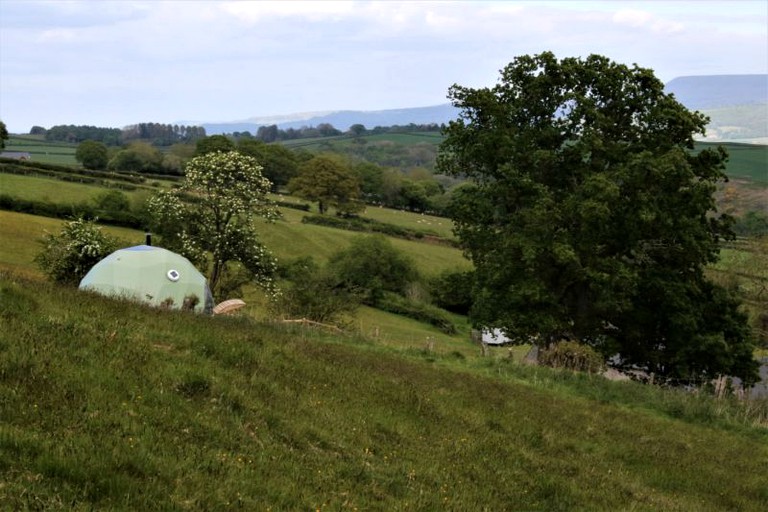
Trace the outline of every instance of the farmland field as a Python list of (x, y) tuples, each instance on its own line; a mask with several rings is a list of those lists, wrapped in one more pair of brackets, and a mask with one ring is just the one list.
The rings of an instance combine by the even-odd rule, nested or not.
[(52, 178), (8, 174), (0, 172), (0, 193), (7, 194), (26, 200), (35, 200), (69, 204), (87, 201), (94, 198), (108, 189), (95, 185), (66, 182)]
[(733, 143), (720, 143), (696, 142), (696, 151), (709, 147), (723, 146), (727, 151), (729, 155), (729, 159), (726, 165), (726, 172), (729, 177), (734, 178), (747, 178), (750, 180), (763, 185), (768, 185), (768, 145), (743, 144)]
[(324, 137), (300, 139), (282, 141), (278, 142), (288, 147), (299, 147), (312, 150), (317, 149), (321, 149), (324, 144), (332, 143), (333, 145), (346, 146), (357, 144), (362, 140), (366, 143), (389, 142), (407, 145), (412, 145), (421, 143), (438, 144), (445, 138), (438, 132), (394, 132), (392, 133), (370, 134), (361, 136), (356, 138), (348, 135), (344, 135), (333, 137)]
[[(41, 276), (42, 275), (33, 262), (34, 257), (40, 252), (41, 248), (40, 242), (46, 233), (55, 234), (59, 232), (64, 221), (56, 219), (0, 210), (0, 262), (0, 268), (10, 269), (29, 275)], [(136, 245), (144, 241), (144, 234), (139, 231), (117, 227), (107, 226), (103, 228), (106, 233), (119, 239), (125, 246)]]
[[(363, 234), (333, 228), (303, 224), (300, 219), (307, 213), (297, 210), (282, 207), (283, 220), (272, 224), (261, 221), (260, 233), (263, 241), (281, 262), (305, 256), (312, 256), (319, 262), (325, 261), (331, 254), (348, 245), (352, 239)], [(0, 192), (31, 200), (41, 200), (68, 204), (91, 200), (108, 189), (99, 186), (62, 182), (54, 179), (12, 175), (0, 173)], [(414, 241), (392, 239), (393, 244), (410, 255), (425, 274), (432, 275), (446, 269), (467, 268), (469, 264), (457, 249)], [(442, 236), (450, 236), (450, 221), (446, 219), (372, 207), (367, 209), (363, 216), (404, 227), (433, 231)], [(129, 197), (139, 200), (147, 196), (148, 191), (125, 192)], [(272, 198), (296, 202), (292, 197), (279, 195)]]
[(439, 217), (423, 214), (418, 214), (397, 210), (372, 206), (368, 206), (362, 216), (368, 218), (387, 223), (435, 234), (441, 237), (450, 239), (455, 238), (453, 234), (453, 224), (451, 220), (444, 217)]
[(12, 135), (6, 142), (6, 151), (29, 152), (33, 161), (63, 165), (77, 165), (75, 154), (78, 145), (60, 142), (53, 142), (45, 141), (41, 136), (22, 136)]

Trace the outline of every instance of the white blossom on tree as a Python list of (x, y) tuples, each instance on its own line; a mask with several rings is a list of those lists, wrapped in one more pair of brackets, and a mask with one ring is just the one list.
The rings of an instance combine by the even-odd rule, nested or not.
[(235, 152), (217, 152), (197, 156), (187, 164), (185, 179), (179, 188), (160, 192), (149, 201), (149, 209), (155, 224), (155, 231), (162, 236), (163, 244), (181, 253), (200, 267), (208, 270), (209, 287), (218, 300), (251, 279), (273, 294), (277, 294), (272, 277), (276, 269), (276, 261), (259, 240), (254, 221), (258, 216), (273, 221), (280, 215), (267, 196), (272, 183), (262, 175), (262, 168), (254, 158)]

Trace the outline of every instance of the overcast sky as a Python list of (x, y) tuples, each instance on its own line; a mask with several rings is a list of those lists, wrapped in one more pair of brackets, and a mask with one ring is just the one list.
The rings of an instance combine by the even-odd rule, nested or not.
[(261, 1), (32, 1), (0, 0), (0, 118), (12, 133), (26, 133), (34, 125), (83, 124), (114, 128), (141, 122), (216, 122), (244, 120), (250, 117), (330, 110), (376, 110), (445, 104), (447, 90), (453, 83), (473, 87), (494, 86), (500, 69), (518, 55), (553, 51), (559, 58), (600, 53), (622, 63), (651, 68), (664, 83), (678, 76), (713, 74), (751, 74), (768, 72), (768, 1), (629, 1), (489, 2), (383, 1), (379, 2)]

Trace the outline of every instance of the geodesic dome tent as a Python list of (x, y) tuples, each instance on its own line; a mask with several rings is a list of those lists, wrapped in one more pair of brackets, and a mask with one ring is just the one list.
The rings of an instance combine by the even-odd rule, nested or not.
[(177, 309), (187, 308), (196, 312), (211, 314), (213, 307), (213, 299), (205, 277), (191, 262), (182, 256), (166, 249), (147, 245), (140, 245), (115, 251), (92, 267), (80, 283), (79, 288), (83, 290), (91, 290), (101, 294), (130, 298), (156, 306), (161, 306)]

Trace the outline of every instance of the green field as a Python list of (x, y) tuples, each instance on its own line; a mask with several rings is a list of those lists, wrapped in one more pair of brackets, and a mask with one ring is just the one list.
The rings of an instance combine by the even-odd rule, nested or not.
[[(284, 219), (273, 224), (263, 223), (260, 233), (263, 242), (275, 255), (281, 261), (310, 256), (323, 263), (332, 254), (349, 245), (353, 239), (364, 235), (360, 233), (321, 226), (317, 226), (301, 223), (302, 213), (294, 210), (283, 209)], [(391, 243), (412, 258), (421, 272), (426, 275), (435, 275), (442, 271), (470, 267), (460, 250), (435, 244), (392, 238)]]
[(75, 154), (77, 145), (63, 142), (53, 142), (45, 141), (42, 136), (36, 136), (28, 135), (24, 136), (12, 135), (6, 142), (6, 151), (30, 152), (32, 162), (33, 161), (63, 165), (77, 165)]
[(347, 135), (332, 137), (323, 137), (300, 139), (281, 141), (280, 143), (292, 148), (300, 147), (311, 150), (322, 149), (323, 146), (329, 143), (341, 146), (346, 146), (358, 144), (360, 140), (370, 143), (383, 142), (390, 142), (407, 145), (412, 145), (421, 143), (438, 144), (445, 138), (438, 132), (409, 132), (407, 133), (386, 133), (371, 135), (363, 135), (357, 138)]
[(0, 491), (0, 501), (7, 510), (505, 510), (601, 510), (763, 511), (768, 503), (765, 475), (768, 458), (768, 431), (741, 404), (633, 383), (616, 383), (597, 377), (523, 366), (507, 358), (469, 358), (455, 351), (440, 355), (428, 350), (399, 350), (359, 336), (341, 336), (236, 318), (212, 318), (152, 309), (0, 273)]
[(697, 151), (708, 147), (722, 146), (728, 151), (729, 159), (726, 165), (726, 172), (730, 178), (745, 178), (763, 185), (768, 185), (768, 145), (738, 144), (740, 143), (714, 143), (696, 142)]
[(444, 217), (437, 217), (425, 214), (415, 214), (399, 210), (374, 206), (368, 206), (362, 216), (382, 222), (434, 234), (441, 237), (451, 239), (455, 239), (453, 232), (453, 224), (451, 220)]
[[(759, 145), (724, 142), (713, 143), (707, 142), (696, 142), (697, 151), (704, 147), (721, 145), (728, 150), (730, 157), (726, 171), (729, 176), (735, 178), (745, 178), (764, 184), (768, 184), (768, 145)], [(23, 135), (12, 135), (6, 142), (6, 151), (30, 151), (33, 161), (66, 165), (77, 165), (74, 157), (77, 145), (63, 142), (49, 142), (44, 140), (42, 136)], [(436, 132), (415, 132), (413, 133), (392, 133), (362, 136), (361, 139), (371, 143), (386, 141), (406, 145), (413, 145), (422, 143), (439, 144), (444, 137)], [(312, 150), (321, 150), (324, 142), (344, 146), (355, 144), (354, 139), (347, 136), (301, 139), (281, 142), (287, 146)]]
[[(263, 222), (260, 231), (263, 240), (279, 260), (288, 260), (311, 255), (320, 262), (325, 261), (330, 255), (349, 244), (351, 240), (362, 234), (333, 228), (303, 224), (300, 219), (307, 213), (297, 210), (282, 207), (283, 220), (273, 223)], [(0, 192), (27, 199), (69, 204), (90, 200), (107, 190), (102, 187), (64, 182), (48, 178), (21, 176), (0, 173)], [(439, 245), (398, 239), (392, 239), (393, 244), (411, 256), (421, 271), (430, 276), (446, 269), (465, 268), (469, 266), (459, 250)], [(373, 207), (367, 209), (363, 216), (404, 227), (431, 231), (446, 237), (451, 235), (451, 222), (447, 219)], [(125, 194), (138, 200), (145, 198), (148, 193), (142, 190)], [(289, 197), (278, 196), (282, 200), (293, 200)]]
[(21, 199), (42, 201), (68, 204), (88, 201), (105, 192), (105, 188), (101, 186), (68, 182), (51, 178), (8, 174), (0, 172), (0, 193), (8, 194)]

